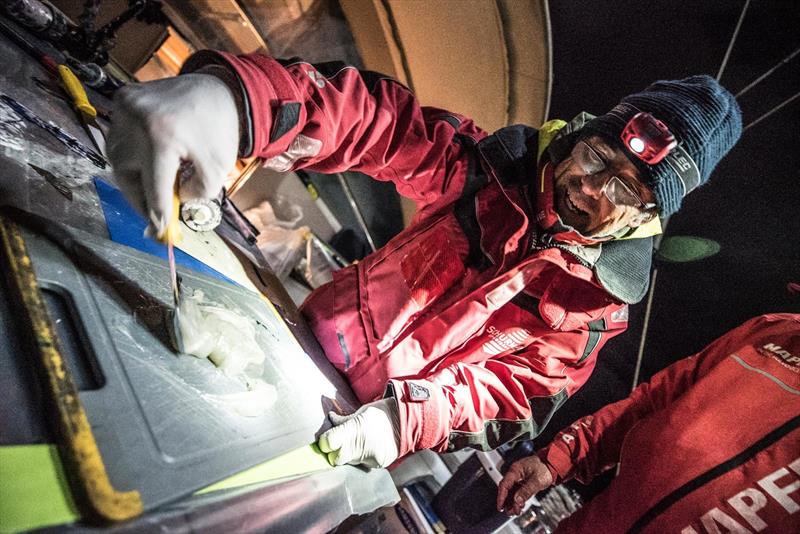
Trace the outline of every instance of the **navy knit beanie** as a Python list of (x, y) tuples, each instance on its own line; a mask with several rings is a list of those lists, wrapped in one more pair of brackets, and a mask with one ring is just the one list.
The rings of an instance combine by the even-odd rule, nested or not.
[[(643, 182), (655, 193), (660, 215), (667, 216), (678, 210), (685, 195), (697, 186), (706, 182), (716, 165), (738, 140), (741, 134), (741, 111), (734, 97), (713, 78), (705, 74), (680, 80), (655, 82), (642, 92), (627, 96), (611, 111), (588, 122), (582, 131), (583, 135), (599, 134), (625, 152), (642, 173)], [(700, 182), (685, 184), (671, 162), (666, 159), (654, 165), (649, 165), (638, 158), (624, 145), (619, 136), (628, 120), (641, 111), (648, 112), (665, 124), (677, 139), (678, 145), (696, 163)]]

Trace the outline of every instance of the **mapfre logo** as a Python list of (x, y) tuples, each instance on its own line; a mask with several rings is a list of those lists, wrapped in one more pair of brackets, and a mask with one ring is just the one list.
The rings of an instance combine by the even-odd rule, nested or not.
[(770, 354), (764, 356), (771, 356), (783, 363), (794, 368), (798, 368), (800, 365), (800, 357), (793, 354), (786, 350), (782, 347), (773, 343), (769, 343), (762, 346), (761, 349), (763, 355), (763, 351), (768, 351)]
[(483, 349), (486, 354), (492, 356), (516, 349), (524, 346), (531, 335), (525, 328), (512, 328), (503, 332), (492, 326), (487, 328), (487, 332), (492, 339), (483, 345)]

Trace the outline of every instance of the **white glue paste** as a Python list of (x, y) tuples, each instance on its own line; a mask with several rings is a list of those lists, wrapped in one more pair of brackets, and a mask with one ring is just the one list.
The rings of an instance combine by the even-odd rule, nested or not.
[(264, 369), (265, 354), (256, 340), (256, 326), (252, 320), (234, 311), (207, 300), (203, 292), (195, 289), (191, 295), (183, 294), (179, 309), (179, 322), (185, 353), (200, 358), (207, 358), (224, 373), (229, 377), (242, 379), (246, 385), (246, 391), (223, 395), (213, 395), (214, 399), (227, 405), (243, 416), (258, 416), (270, 408), (278, 398), (275, 387), (260, 378)]

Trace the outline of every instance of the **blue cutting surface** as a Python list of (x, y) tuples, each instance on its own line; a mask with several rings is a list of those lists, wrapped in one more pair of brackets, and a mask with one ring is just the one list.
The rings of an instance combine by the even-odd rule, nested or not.
[[(124, 197), (121, 191), (96, 176), (94, 180), (96, 190), (100, 199), (110, 237), (112, 241), (128, 246), (166, 260), (167, 256), (167, 247), (153, 239), (143, 236), (148, 222), (137, 213)], [(176, 264), (183, 266), (233, 284), (238, 285), (237, 283), (199, 260), (175, 247), (175, 258)]]

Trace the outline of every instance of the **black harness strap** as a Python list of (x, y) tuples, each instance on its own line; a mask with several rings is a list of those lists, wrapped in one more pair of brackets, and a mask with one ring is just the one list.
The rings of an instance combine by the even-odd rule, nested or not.
[(545, 428), (554, 414), (564, 403), (568, 398), (566, 390), (562, 389), (553, 395), (528, 398), (528, 402), (531, 410), (531, 417), (523, 420), (512, 420), (494, 419), (485, 421), (483, 431), (473, 432), (453, 431), (449, 434), (447, 451), (450, 452), (468, 447), (483, 451), (493, 450), (503, 444), (522, 439), (529, 440), (538, 436)]
[(488, 184), (488, 177), (479, 162), (475, 150), (475, 141), (467, 136), (458, 134), (457, 138), (464, 148), (468, 156), (468, 166), (466, 180), (461, 195), (454, 205), (454, 214), (456, 219), (469, 242), (469, 253), (465, 263), (482, 271), (489, 267), (492, 263), (481, 248), (481, 231), (477, 216), (475, 202), (477, 192)]

